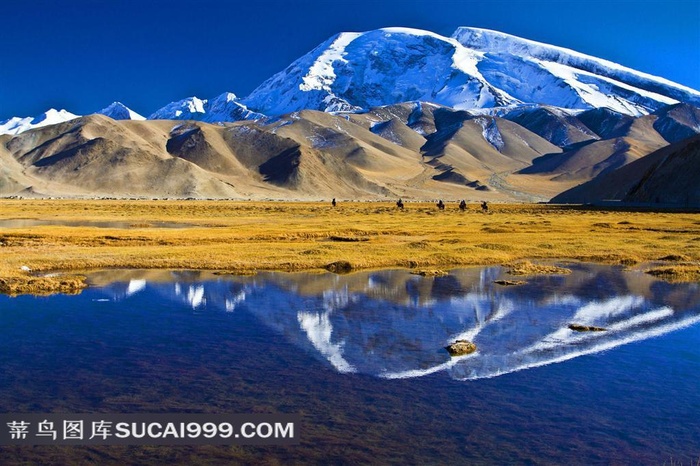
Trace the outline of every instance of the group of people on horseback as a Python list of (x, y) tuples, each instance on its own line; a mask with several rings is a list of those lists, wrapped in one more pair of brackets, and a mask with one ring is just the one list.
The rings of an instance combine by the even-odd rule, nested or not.
[[(467, 207), (466, 201), (464, 199), (460, 201), (459, 206), (460, 211), (466, 211)], [(481, 206), (482, 212), (487, 213), (489, 209), (487, 201), (482, 201)], [(439, 210), (445, 210), (446, 204), (440, 199), (436, 205)], [(404, 203), (400, 197), (396, 203), (397, 209), (404, 209)], [(333, 207), (336, 207), (337, 203), (334, 197), (331, 203)]]
[[(460, 211), (466, 211), (467, 207), (467, 204), (465, 200), (461, 200), (459, 204), (459, 207)], [(482, 212), (487, 213), (488, 213), (488, 204), (486, 201), (482, 201), (481, 206)], [(443, 201), (441, 200), (440, 199), (436, 205), (437, 206), (439, 210), (445, 210), (445, 205)]]

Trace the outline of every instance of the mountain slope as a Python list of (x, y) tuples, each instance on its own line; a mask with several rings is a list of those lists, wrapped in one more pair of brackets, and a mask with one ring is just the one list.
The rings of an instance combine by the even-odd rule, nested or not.
[(584, 125), (602, 139), (608, 139), (621, 136), (628, 132), (635, 119), (628, 115), (623, 114), (607, 108), (597, 108), (580, 113), (575, 117)]
[(519, 124), (559, 147), (566, 147), (574, 144), (598, 139), (598, 136), (587, 127), (577, 118), (558, 108), (545, 106), (533, 108), (527, 107), (513, 110), (507, 113), (504, 118)]
[[(637, 71), (606, 60), (587, 55), (568, 49), (521, 38), (496, 31), (469, 27), (459, 27), (452, 36), (466, 47), (500, 57), (506, 62), (517, 57), (523, 59), (531, 66), (543, 68), (555, 76), (561, 79), (560, 84), (567, 86), (585, 103), (597, 108), (604, 107), (631, 114), (646, 113), (651, 109), (657, 109), (662, 104), (671, 104), (675, 102), (687, 102), (696, 106), (700, 105), (700, 95), (698, 91), (662, 78)], [(511, 75), (506, 71), (507, 79), (516, 79), (526, 74), (521, 69)], [(530, 80), (529, 85), (541, 87), (538, 82)], [(583, 108), (564, 105), (554, 104), (561, 107), (572, 108)], [(510, 89), (505, 85), (504, 90)]]
[(658, 132), (668, 141), (672, 143), (688, 138), (696, 134), (700, 133), (700, 108), (684, 103), (662, 108), (653, 114), (658, 118), (654, 123), (654, 129)]
[(700, 207), (700, 184), (698, 180), (700, 176), (700, 136), (696, 136), (665, 147), (619, 169), (595, 178), (588, 182), (564, 192), (551, 200), (556, 203), (591, 203), (609, 200), (629, 202), (670, 204), (687, 207)]
[(521, 170), (521, 174), (535, 174), (546, 175), (554, 180), (582, 182), (593, 178), (602, 173), (619, 168), (652, 152), (667, 145), (666, 140), (652, 127), (656, 118), (652, 115), (635, 119), (623, 128), (619, 128), (613, 132), (614, 136), (608, 139), (585, 141), (570, 147), (560, 154), (548, 154), (538, 159), (534, 160), (531, 166)]
[[(130, 131), (129, 126), (100, 115), (93, 115), (52, 127), (46, 134), (38, 135), (36, 131), (24, 133), (10, 141), (8, 148), (16, 160), (25, 167), (23, 174), (40, 181), (40, 189), (48, 189), (53, 193), (74, 193), (104, 196), (191, 196), (198, 197), (221, 196), (237, 196), (236, 191), (223, 182), (211, 178), (199, 167), (175, 157), (166, 157), (154, 144), (144, 144), (142, 139)], [(32, 148), (29, 140), (38, 138), (44, 142)], [(155, 133), (164, 133), (162, 126)], [(124, 122), (134, 124), (143, 122)]]
[[(422, 199), (518, 200), (523, 201), (546, 200), (568, 188), (631, 162), (668, 143), (654, 128), (659, 119), (673, 114), (674, 133), (693, 130), (692, 110), (675, 107), (636, 119), (611, 112), (590, 113), (584, 119), (601, 134), (615, 134), (610, 139), (592, 139), (567, 146), (565, 151), (516, 122), (481, 112), (464, 111), (418, 102), (405, 103), (374, 108), (362, 113), (330, 113), (306, 110), (275, 118), (213, 125), (198, 121), (146, 120), (116, 120), (97, 114), (0, 138), (0, 193), (7, 195), (154, 197), (329, 199), (333, 197), (359, 199), (395, 198)], [(585, 128), (577, 117), (547, 119), (547, 125), (561, 125), (564, 131)]]
[[(315, 199), (332, 197), (366, 199), (403, 197), (421, 199), (428, 197), (504, 200), (510, 195), (488, 187), (488, 180), (494, 170), (510, 170), (528, 165), (533, 158), (557, 148), (519, 125), (502, 119), (431, 107), (420, 117), (440, 130), (424, 137), (406, 124), (416, 112), (416, 103), (409, 103), (392, 109), (380, 108), (371, 111), (367, 120), (355, 123), (348, 116), (312, 111), (293, 113), (272, 122), (252, 121), (214, 125), (198, 122), (114, 120), (102, 115), (91, 115), (60, 124), (28, 131), (14, 137), (4, 136), (0, 164), (0, 188), (3, 195), (59, 195), (126, 197), (195, 197)], [(395, 115), (379, 124), (372, 119)]]

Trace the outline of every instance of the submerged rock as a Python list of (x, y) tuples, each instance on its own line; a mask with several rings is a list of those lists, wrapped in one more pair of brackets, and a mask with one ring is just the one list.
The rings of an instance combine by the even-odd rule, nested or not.
[(580, 332), (585, 332), (590, 331), (595, 332), (606, 331), (607, 329), (601, 327), (589, 326), (578, 324), (570, 324), (568, 327), (569, 329)]
[(466, 340), (458, 340), (453, 343), (445, 347), (451, 356), (460, 356), (470, 354), (476, 351), (476, 345), (473, 343)]
[(673, 266), (666, 266), (653, 268), (645, 271), (645, 273), (670, 282), (700, 282), (700, 266), (694, 265), (675, 265)]
[(411, 274), (418, 275), (426, 277), (438, 277), (447, 276), (448, 272), (442, 270), (436, 269), (432, 269), (434, 270), (424, 270), (412, 271)]
[(685, 262), (690, 260), (691, 259), (687, 256), (682, 254), (670, 254), (657, 259), (660, 261)]
[(347, 261), (337, 261), (326, 265), (324, 268), (330, 272), (339, 274), (351, 272), (353, 267), (351, 263)]
[(495, 283), (504, 286), (514, 286), (526, 284), (528, 282), (521, 280), (497, 280), (493, 282)]

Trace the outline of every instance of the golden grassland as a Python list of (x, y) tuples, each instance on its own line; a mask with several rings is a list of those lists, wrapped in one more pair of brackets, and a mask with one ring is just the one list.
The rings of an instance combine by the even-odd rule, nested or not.
[[(67, 200), (1, 200), (0, 205), (0, 291), (8, 293), (65, 291), (83, 286), (83, 277), (68, 274), (92, 269), (127, 268), (205, 269), (247, 274), (258, 270), (299, 270), (324, 269), (339, 272), (370, 268), (399, 267), (428, 270), (467, 265), (510, 264), (524, 260), (537, 261), (566, 259), (628, 265), (658, 261), (657, 275), (669, 279), (698, 281), (700, 276), (700, 213), (614, 211), (547, 205), (492, 205), (487, 215), (475, 204), (462, 213), (455, 204), (440, 212), (433, 204), (409, 203), (400, 211), (391, 203), (345, 202), (334, 208), (328, 203), (283, 202)], [(2, 222), (8, 219), (35, 219), (56, 222), (80, 221), (86, 225), (70, 226), (57, 224), (8, 229)], [(161, 228), (157, 222), (182, 222), (184, 228)], [(92, 222), (117, 222), (121, 228), (96, 227)], [(44, 272), (65, 272), (53, 277), (35, 276)], [(543, 273), (539, 265), (520, 273)]]

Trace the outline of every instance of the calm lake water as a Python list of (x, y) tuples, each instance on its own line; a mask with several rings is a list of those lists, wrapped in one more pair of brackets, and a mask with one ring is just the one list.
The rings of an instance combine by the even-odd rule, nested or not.
[[(618, 267), (568, 263), (572, 275), (528, 277), (526, 285), (503, 287), (493, 281), (507, 276), (500, 267), (452, 270), (446, 277), (426, 278), (398, 270), (364, 272), (349, 275), (264, 273), (246, 277), (219, 276), (204, 272), (108, 271), (90, 274), (91, 287), (76, 296), (0, 298), (0, 412), (124, 412), (293, 413), (302, 415), (301, 445), (287, 447), (0, 447), (0, 463), (191, 464), (255, 463), (382, 464), (672, 464), (696, 464), (700, 448), (700, 285), (664, 283), (639, 272), (624, 272)], [(442, 347), (460, 337), (476, 342), (477, 353), (452, 359)], [(608, 331), (580, 333), (567, 329), (573, 323), (606, 327)]]
[(68, 220), (58, 219), (54, 220), (48, 219), (36, 219), (18, 218), (16, 219), (0, 219), (0, 228), (31, 228), (39, 226), (58, 226), (81, 227), (109, 228), (118, 229), (151, 228), (186, 228), (194, 226), (190, 224), (171, 222), (157, 222), (139, 223), (112, 221), (98, 221)]

